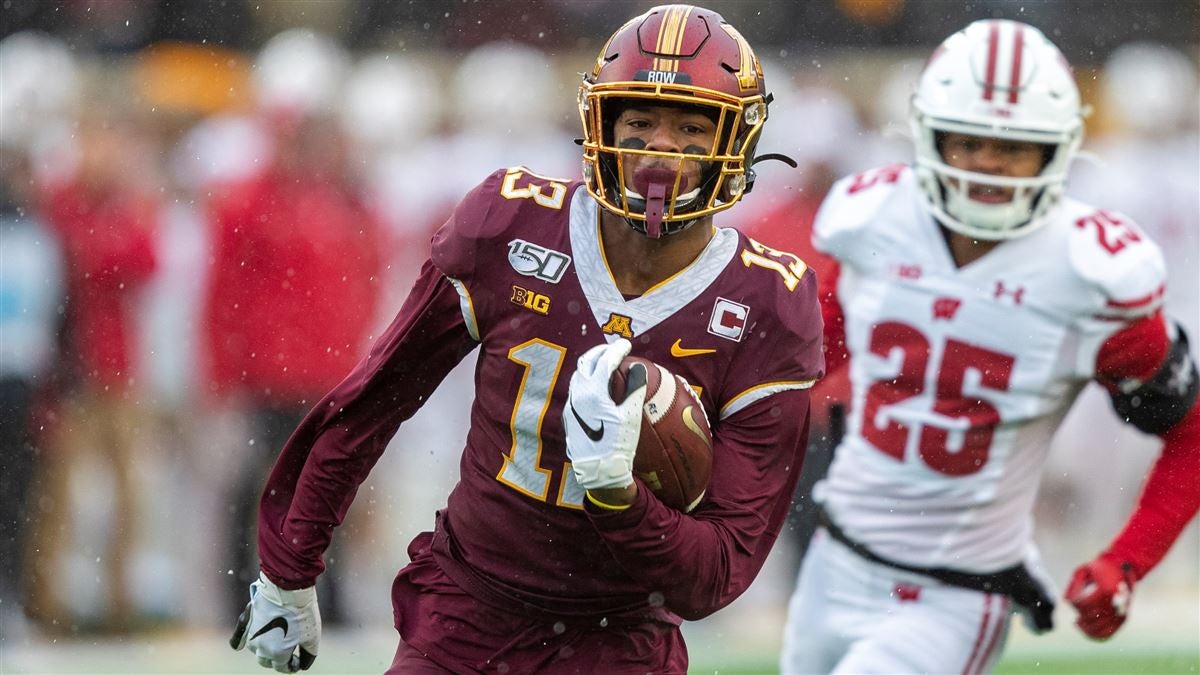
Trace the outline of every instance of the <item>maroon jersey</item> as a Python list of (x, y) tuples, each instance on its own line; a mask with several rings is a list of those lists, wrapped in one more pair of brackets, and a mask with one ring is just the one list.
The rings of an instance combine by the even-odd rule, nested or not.
[[(284, 587), (310, 584), (323, 567), (319, 558), (359, 484), (393, 432), (472, 346), (479, 345), (475, 398), (459, 482), (451, 494), (433, 545), (439, 563), (457, 583), (494, 601), (562, 617), (616, 616), (661, 607), (689, 619), (705, 616), (736, 598), (755, 577), (784, 521), (800, 468), (807, 434), (808, 389), (821, 374), (821, 322), (813, 274), (796, 257), (763, 246), (732, 229), (717, 229), (705, 250), (689, 266), (637, 298), (623, 298), (608, 271), (600, 241), (598, 207), (579, 184), (544, 178), (519, 167), (496, 172), (467, 196), (434, 239), (431, 259), (396, 321), (357, 370), (317, 406), (286, 447), (264, 494), (259, 538), (264, 571)], [(631, 339), (634, 355), (648, 358), (685, 377), (698, 392), (714, 430), (714, 473), (704, 502), (688, 516), (665, 506), (643, 486), (633, 507), (599, 514), (583, 507), (584, 493), (569, 467), (561, 418), (571, 372), (579, 356), (591, 346), (619, 337)]]

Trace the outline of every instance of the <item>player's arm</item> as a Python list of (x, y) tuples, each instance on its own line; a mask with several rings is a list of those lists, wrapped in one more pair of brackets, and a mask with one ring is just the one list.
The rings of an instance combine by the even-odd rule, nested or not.
[(824, 323), (824, 351), (826, 376), (848, 364), (848, 352), (845, 345), (845, 321), (839, 293), (844, 267), (854, 268), (856, 264), (862, 264), (861, 257), (871, 255), (869, 246), (862, 242), (870, 240), (871, 225), (897, 183), (907, 170), (903, 165), (890, 165), (838, 180), (830, 189), (821, 204), (813, 223), (812, 236), (812, 247), (833, 261), (828, 271), (819, 278), (818, 298)]
[(485, 225), (496, 182), (495, 174), (466, 196), (433, 240), (430, 260), (426, 262), (399, 314), (352, 373), (313, 408), (292, 435), (277, 460), (260, 501), (258, 533), (262, 573), (250, 589), (250, 600), (237, 622), (230, 644), (235, 649), (248, 648), (262, 666), (286, 672), (309, 668), (317, 656), (321, 627), (314, 582), (324, 568), (322, 557), (335, 527), (342, 522), (355, 494), (400, 424), (413, 415), (455, 365), (478, 344), (478, 328), (468, 289), (474, 279), (479, 241), (486, 239)]
[(455, 365), (478, 344), (478, 328), (466, 288), (474, 282), (478, 252), (489, 233), (484, 230), (504, 172), (500, 170), (467, 194), (432, 240), (430, 260), (425, 263), (398, 315), (351, 374), (315, 406), (290, 438), (273, 469), (261, 500), (259, 520), (259, 546), (263, 573), (285, 591), (311, 585), (324, 568), (321, 558), (335, 526), (340, 524), (356, 492), (402, 421), (411, 417)]
[(595, 526), (608, 543), (610, 551), (624, 570), (653, 592), (661, 593), (666, 607), (690, 620), (702, 618), (729, 604), (746, 590), (760, 570), (787, 516), (807, 444), (809, 403), (807, 390), (790, 390), (774, 394), (721, 421), (714, 437), (713, 476), (703, 503), (688, 516), (661, 503), (647, 487), (640, 485), (631, 506), (622, 510), (604, 510), (589, 505), (586, 510)]
[(251, 651), (261, 665), (284, 673), (308, 669), (316, 659), (322, 629), (314, 582), (325, 567), (322, 558), (335, 526), (341, 523), (359, 487), (401, 422), (411, 416), (474, 342), (468, 336), (463, 316), (457, 311), (459, 292), (431, 263), (427, 263), (398, 316), (363, 361), (310, 411), (284, 447), (270, 475), (260, 503), (258, 541), (262, 572), (250, 588), (250, 599), (236, 624), (230, 646)]
[(322, 556), (330, 541), (333, 528), (341, 523), (357, 491), (400, 424), (414, 414), (454, 366), (477, 344), (470, 336), (460, 309), (459, 295), (449, 279), (427, 261), (402, 309), (362, 362), (309, 412), (283, 449), (269, 477), (260, 504), (258, 544), (264, 575), (285, 591), (311, 586), (324, 568)]
[(1097, 379), (1108, 389), (1118, 414), (1130, 425), (1163, 438), (1162, 452), (1149, 472), (1136, 508), (1119, 534), (1102, 554), (1076, 571), (1066, 595), (1080, 612), (1079, 625), (1091, 638), (1106, 639), (1123, 623), (1132, 586), (1159, 563), (1200, 508), (1200, 406), (1197, 402), (1197, 372), (1182, 329), (1171, 331), (1160, 311), (1132, 323), (1106, 340), (1097, 357)]
[(838, 285), (841, 274), (841, 263), (834, 262), (830, 267), (828, 273), (819, 279), (819, 287), (818, 294), (823, 322), (823, 348), (826, 376), (836, 371), (848, 363), (849, 357), (845, 342), (845, 319), (838, 293)]

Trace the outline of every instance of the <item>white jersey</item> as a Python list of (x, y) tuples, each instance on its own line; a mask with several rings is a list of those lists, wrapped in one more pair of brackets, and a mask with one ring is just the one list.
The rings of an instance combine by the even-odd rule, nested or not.
[(848, 536), (885, 558), (910, 565), (989, 573), (1021, 562), (1032, 544), (1032, 507), (1052, 435), (1084, 384), (1094, 376), (1097, 352), (1106, 340), (1133, 319), (1158, 310), (1164, 291), (1165, 271), (1161, 251), (1128, 219), (1066, 198), (1055, 208), (1045, 226), (1026, 236), (1006, 241), (974, 262), (958, 269), (937, 224), (926, 211), (912, 170), (898, 164), (844, 179), (832, 188), (814, 225), (814, 245), (840, 261), (838, 296), (845, 318), (846, 346), (850, 354), (852, 402), (845, 435), (826, 478), (816, 487), (816, 497)]

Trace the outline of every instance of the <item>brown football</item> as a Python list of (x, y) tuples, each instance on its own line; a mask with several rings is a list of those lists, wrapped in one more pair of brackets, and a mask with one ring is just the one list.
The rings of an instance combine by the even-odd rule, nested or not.
[[(686, 513), (694, 509), (703, 499), (712, 471), (712, 436), (707, 418), (695, 394), (683, 378), (644, 358), (628, 356), (614, 373), (610, 383), (610, 395), (617, 401), (623, 400), (632, 368), (643, 368), (647, 387), (642, 422), (633, 470), (634, 474), (667, 505)], [(635, 374), (634, 379), (641, 379), (641, 374)]]

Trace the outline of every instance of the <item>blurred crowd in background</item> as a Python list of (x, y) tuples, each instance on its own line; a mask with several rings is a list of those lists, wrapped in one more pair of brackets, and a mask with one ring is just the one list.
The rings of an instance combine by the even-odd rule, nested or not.
[[(6, 3), (0, 51), (0, 569), (0, 630), (54, 634), (125, 633), (172, 625), (231, 626), (256, 573), (254, 519), (259, 490), (279, 448), (310, 406), (347, 373), (395, 313), (427, 252), (429, 238), (461, 196), (496, 168), (522, 164), (543, 175), (576, 178), (581, 171), (575, 91), (579, 76), (619, 21), (654, 3), (529, 0), (518, 2), (14, 2)], [(753, 194), (719, 220), (779, 249), (794, 251), (820, 271), (825, 264), (808, 243), (808, 226), (828, 186), (841, 175), (912, 158), (907, 132), (908, 97), (929, 47), (972, 19), (999, 15), (1039, 25), (1072, 60), (1085, 100), (1094, 106), (1085, 146), (1093, 156), (1077, 164), (1067, 193), (1130, 215), (1165, 249), (1171, 272), (1167, 307), (1200, 345), (1200, 149), (1196, 3), (1089, 3), (1085, 26), (1074, 3), (835, 1), (797, 2), (708, 2), (742, 30), (762, 57), (773, 105), (760, 150), (793, 156), (801, 167), (765, 164)], [(396, 437), (334, 541), (320, 593), (326, 623), (389, 625), (388, 585), (412, 536), (428, 527), (454, 481), (465, 431), (473, 361), (467, 362)], [(1128, 513), (1157, 445), (1114, 420), (1105, 397), (1092, 391), (1067, 420), (1043, 485), (1038, 539), (1059, 578), (1106, 543)], [(1195, 524), (1150, 583), (1196, 590), (1198, 540)], [(827, 406), (845, 395), (845, 382), (826, 382), (807, 469), (812, 475), (829, 461)], [(781, 609), (799, 557), (785, 545), (778, 574), (763, 576), (749, 596)], [(803, 521), (789, 531), (795, 550), (803, 546)]]

